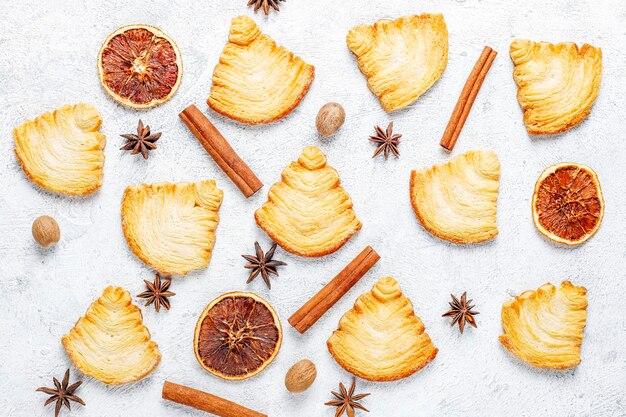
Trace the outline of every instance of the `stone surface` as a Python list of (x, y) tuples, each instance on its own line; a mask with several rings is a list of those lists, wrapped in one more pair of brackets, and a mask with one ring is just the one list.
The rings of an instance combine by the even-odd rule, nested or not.
[[(107, 284), (121, 285), (136, 296), (153, 273), (132, 255), (124, 240), (120, 222), (120, 199), (126, 185), (144, 182), (216, 179), (225, 194), (211, 267), (174, 280), (172, 310), (159, 313), (144, 307), (144, 319), (164, 357), (155, 374), (136, 384), (110, 388), (88, 377), (78, 392), (88, 407), (75, 406), (71, 416), (202, 416), (206, 414), (162, 401), (159, 395), (164, 379), (206, 390), (277, 417), (334, 415), (324, 404), (339, 381), (349, 382), (350, 377), (329, 355), (325, 343), (343, 313), (384, 274), (397, 278), (440, 351), (436, 359), (419, 374), (395, 383), (358, 382), (359, 391), (373, 393), (363, 401), (373, 416), (626, 416), (626, 317), (623, 313), (626, 214), (624, 189), (626, 66), (624, 53), (626, 4), (618, 0), (592, 2), (531, 0), (383, 1), (287, 0), (279, 14), (254, 14), (244, 0), (216, 1), (158, 0), (147, 2), (112, 0), (3, 2), (0, 38), (0, 174), (0, 264), (3, 313), (0, 319), (1, 385), (0, 414), (13, 417), (52, 416), (54, 410), (41, 407), (46, 397), (33, 391), (71, 365), (59, 341)], [(409, 170), (448, 160), (438, 143), (467, 74), (486, 43), (499, 52), (453, 153), (479, 148), (495, 149), (503, 164), (498, 214), (499, 236), (491, 243), (465, 248), (434, 239), (419, 225), (409, 204)], [(288, 262), (268, 292), (261, 279), (247, 286), (242, 253), (253, 253), (256, 239), (267, 249), (271, 241), (254, 223), (253, 212), (264, 202), (270, 185), (278, 180), (281, 171), (307, 145), (319, 146), (339, 173), (364, 227), (342, 250), (320, 259), (297, 258), (278, 248), (276, 258)], [(316, 66), (316, 78), (307, 97), (291, 115), (272, 125), (247, 127), (214, 114), (206, 107), (212, 72), (227, 37), (230, 18), (241, 14), (252, 15), (266, 33)], [(602, 47), (604, 59), (603, 87), (589, 118), (572, 131), (549, 138), (530, 138), (524, 130), (507, 47), (516, 36), (537, 40), (586, 42)], [(388, 116), (370, 92), (344, 40), (350, 26), (423, 11), (444, 13), (450, 35), (449, 64), (442, 78), (411, 107)], [(12, 128), (22, 121), (62, 105), (84, 101), (99, 108), (107, 140), (104, 187), (93, 196), (73, 199), (42, 191), (27, 180), (12, 153)], [(588, 288), (590, 305), (580, 367), (566, 372), (539, 371), (517, 361), (499, 345), (501, 303), (508, 297), (565, 278)], [(266, 298), (276, 307), (284, 327), (284, 345), (275, 362), (258, 377), (238, 383), (224, 382), (204, 372), (193, 355), (192, 340), (196, 319), (210, 299), (231, 290), (251, 290)], [(99, 84), (95, 61), (101, 42), (117, 27), (133, 22), (157, 25), (176, 40), (184, 56), (184, 77), (178, 94), (167, 103), (150, 111), (131, 111), (110, 100)], [(546, 165), (562, 161), (586, 163), (598, 172), (606, 200), (605, 221), (596, 236), (579, 248), (554, 246), (535, 231), (529, 208), (534, 182)], [(189, 103), (197, 103), (267, 186), (247, 201), (177, 118)], [(383, 258), (337, 305), (304, 336), (287, 325), (288, 317), (369, 243)], [(479, 327), (459, 335), (442, 316), (451, 293), (459, 294), (466, 289), (477, 304)], [(118, 150), (124, 140), (117, 135), (134, 131), (138, 117), (164, 135), (148, 161)], [(400, 159), (370, 158), (375, 148), (367, 139), (376, 124), (386, 125), (391, 119), (402, 136)], [(335, 137), (323, 141), (314, 129), (317, 109), (330, 100), (343, 104), (348, 119)], [(287, 369), (303, 357), (314, 361), (319, 375), (311, 389), (301, 394), (289, 394), (282, 383)], [(40, 250), (29, 232), (33, 220), (42, 213), (54, 216), (60, 224), (63, 238), (53, 250)]]

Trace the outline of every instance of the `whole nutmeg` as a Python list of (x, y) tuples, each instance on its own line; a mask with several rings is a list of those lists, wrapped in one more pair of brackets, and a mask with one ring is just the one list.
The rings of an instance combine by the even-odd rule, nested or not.
[(57, 243), (60, 239), (60, 229), (58, 224), (55, 219), (46, 215), (36, 218), (32, 225), (32, 234), (36, 242), (43, 247), (47, 248)]
[(319, 111), (316, 120), (316, 128), (320, 135), (324, 137), (329, 137), (335, 134), (338, 129), (342, 126), (345, 120), (345, 112), (343, 108), (339, 103), (331, 102), (324, 105)]
[(295, 393), (303, 392), (310, 387), (316, 378), (317, 374), (315, 364), (309, 360), (305, 359), (293, 365), (288, 371), (285, 377), (285, 385), (288, 391)]

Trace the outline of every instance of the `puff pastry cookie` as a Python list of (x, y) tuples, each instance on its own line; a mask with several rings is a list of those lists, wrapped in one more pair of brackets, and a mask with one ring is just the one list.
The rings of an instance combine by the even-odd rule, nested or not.
[(518, 87), (518, 100), (524, 112), (524, 122), (529, 134), (552, 134), (562, 132), (578, 124), (586, 118), (599, 92), (602, 74), (602, 53), (600, 48), (585, 44), (580, 49), (575, 43), (566, 43), (552, 44), (544, 42), (535, 42), (528, 40), (516, 40), (510, 44), (510, 54), (515, 66), (513, 75)]
[(583, 338), (583, 330), (586, 324), (586, 309), (588, 304), (585, 288), (572, 285), (570, 281), (563, 281), (559, 289), (550, 283), (541, 286), (537, 291), (526, 291), (514, 299), (504, 303), (502, 307), (502, 322), (504, 334), (498, 337), (503, 346), (519, 359), (535, 367), (563, 370), (576, 366), (581, 362), (580, 353), (580, 348)]
[(403, 17), (395, 20), (381, 19), (373, 25), (359, 25), (350, 30), (346, 38), (349, 49), (355, 54), (360, 69), (367, 79), (369, 88), (379, 99), (384, 110), (388, 112), (403, 108), (415, 101), (439, 79), (446, 68), (448, 57), (448, 36), (446, 24), (441, 14), (422, 14)]
[(219, 220), (218, 211), (221, 204), (223, 194), (212, 179), (194, 183), (157, 183), (149, 185), (131, 186), (126, 188), (122, 202), (122, 225), (127, 242), (133, 253), (145, 263), (163, 274), (185, 274), (192, 270), (206, 267), (209, 263), (215, 241), (215, 231)]
[(451, 242), (463, 244), (481, 242), (493, 239), (498, 233), (496, 222), (497, 199), (499, 189), (500, 161), (493, 151), (477, 150), (456, 157), (445, 163), (411, 173), (410, 190), (412, 204), (417, 217), (427, 231), (438, 237)]
[(314, 67), (281, 46), (277, 46), (274, 40), (264, 34), (251, 18), (241, 15), (232, 20), (228, 42), (213, 73), (213, 83), (207, 103), (215, 111), (238, 121), (249, 124), (269, 123), (287, 115), (297, 106), (306, 94), (314, 78)]
[(338, 328), (327, 341), (328, 349), (337, 362), (349, 372), (361, 378), (373, 381), (392, 381), (407, 377), (420, 370), (434, 359), (438, 351), (428, 335), (422, 322), (415, 314), (410, 300), (404, 296), (396, 280), (390, 277), (384, 277), (375, 284), (371, 291), (360, 296), (355, 303), (354, 307), (341, 318)]
[(150, 333), (143, 324), (141, 310), (133, 304), (128, 291), (118, 287), (107, 287), (103, 293), (89, 308), (84, 317), (80, 318), (68, 335), (63, 336), (62, 343), (74, 365), (85, 374), (108, 384), (123, 384), (137, 381), (149, 375), (160, 362), (161, 356), (156, 343), (150, 340)]
[(284, 249), (295, 254), (308, 257), (317, 257), (333, 253), (346, 243), (348, 239), (361, 228), (361, 222), (357, 219), (352, 207), (352, 202), (348, 194), (340, 185), (340, 179), (336, 170), (326, 164), (326, 157), (317, 147), (311, 146), (304, 148), (298, 160), (290, 164), (282, 173), (282, 181), (273, 185), (268, 194), (268, 201), (255, 212), (255, 219), (258, 225), (277, 243)]
[(14, 129), (15, 153), (22, 168), (27, 176), (38, 185), (49, 190), (63, 194), (80, 196), (92, 193), (101, 186), (103, 175), (105, 136), (99, 132), (102, 120), (98, 112), (93, 106), (87, 104), (65, 105), (52, 112), (45, 113), (32, 120), (28, 120)]

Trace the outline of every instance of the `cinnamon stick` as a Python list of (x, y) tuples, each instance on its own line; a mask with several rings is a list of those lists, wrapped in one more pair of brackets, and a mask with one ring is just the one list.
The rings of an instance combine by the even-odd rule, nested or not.
[(267, 417), (267, 415), (247, 408), (240, 405), (224, 399), (205, 392), (167, 381), (163, 383), (162, 398), (174, 402), (185, 405), (223, 417)]
[(348, 292), (380, 258), (380, 257), (372, 247), (368, 246), (352, 261), (334, 278), (288, 319), (289, 323), (297, 330), (301, 333), (305, 332), (316, 322), (344, 295)]
[(179, 116), (210, 155), (220, 167), (230, 178), (246, 197), (250, 197), (264, 185), (253, 172), (237, 154), (227, 141), (217, 129), (196, 106), (192, 104), (182, 111)]
[(452, 151), (457, 141), (459, 135), (464, 125), (478, 93), (489, 70), (497, 54), (492, 48), (485, 46), (479, 58), (473, 68), (466, 82), (446, 128), (440, 141), (440, 145), (449, 151)]

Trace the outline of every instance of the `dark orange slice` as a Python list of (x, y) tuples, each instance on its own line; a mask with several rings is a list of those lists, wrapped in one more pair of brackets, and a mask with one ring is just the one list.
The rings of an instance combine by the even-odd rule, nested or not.
[(195, 328), (194, 343), (195, 354), (198, 361), (203, 368), (213, 374), (227, 380), (239, 380), (248, 378), (257, 374), (267, 367), (277, 355), (282, 343), (282, 328), (277, 315), (268, 302), (255, 294), (243, 292), (231, 292), (218, 297), (209, 304), (199, 318)]
[(548, 167), (536, 182), (532, 203), (533, 218), (537, 228), (543, 235), (556, 242), (568, 245), (577, 245), (583, 243), (596, 233), (602, 221), (604, 210), (604, 203), (600, 185), (596, 173), (589, 167), (573, 163), (561, 163)]
[(120, 103), (126, 106), (138, 109), (145, 109), (161, 104), (171, 98), (178, 89), (182, 76), (182, 63), (180, 51), (174, 41), (159, 29), (148, 25), (128, 25), (120, 28), (111, 34), (105, 41), (98, 55), (98, 68), (100, 80), (107, 93)]

